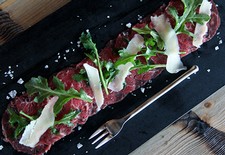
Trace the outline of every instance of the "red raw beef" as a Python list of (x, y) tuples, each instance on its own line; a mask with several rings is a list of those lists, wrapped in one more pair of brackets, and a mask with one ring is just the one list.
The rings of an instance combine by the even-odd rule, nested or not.
[[(40, 155), (48, 151), (54, 143), (72, 132), (75, 127), (79, 124), (83, 124), (87, 121), (89, 117), (96, 113), (97, 106), (95, 102), (89, 103), (77, 99), (73, 99), (64, 105), (62, 110), (59, 114), (56, 119), (60, 119), (63, 115), (68, 113), (71, 109), (74, 110), (80, 110), (81, 112), (78, 117), (71, 121), (75, 126), (60, 125), (56, 125), (56, 129), (60, 132), (58, 134), (54, 134), (48, 129), (42, 136), (35, 148), (30, 148), (23, 145), (19, 144), (19, 140), (21, 137), (21, 135), (16, 139), (12, 136), (14, 132), (15, 128), (9, 124), (9, 114), (6, 110), (3, 116), (2, 121), (2, 125), (3, 133), (5, 137), (5, 141), (11, 143), (11, 144), (15, 150), (30, 154)], [(127, 94), (144, 85), (148, 81), (156, 77), (161, 73), (162, 69), (155, 69), (140, 75), (134, 69), (126, 79), (127, 86), (120, 92), (110, 92), (109, 96), (104, 93), (105, 101), (102, 109), (108, 105), (113, 104), (122, 100)], [(65, 84), (66, 89), (73, 88), (77, 90), (83, 89), (88, 95), (93, 97), (93, 93), (89, 85), (85, 81), (77, 82), (72, 79), (72, 75), (79, 72), (85, 62), (94, 65), (89, 59), (85, 59), (78, 64), (72, 66), (63, 70), (55, 75)], [(129, 29), (129, 30), (118, 35), (118, 36), (115, 40), (109, 41), (105, 48), (101, 50), (100, 55), (101, 59), (114, 62), (119, 58), (118, 54), (113, 50), (117, 49), (121, 49), (126, 47), (127, 43), (123, 38), (131, 39), (135, 33)], [(44, 102), (36, 104), (33, 100), (34, 97), (32, 97), (25, 94), (24, 95), (17, 97), (12, 101), (10, 103), (7, 107), (12, 109), (18, 113), (22, 110), (25, 113), (29, 115), (34, 115), (38, 113), (38, 110), (44, 108), (47, 102), (46, 99)], [(215, 34), (220, 24), (220, 18), (218, 14), (218, 11), (213, 1), (211, 1), (213, 5), (212, 10), (211, 20), (208, 24), (209, 30), (208, 34), (204, 38), (204, 42), (212, 38)], [(181, 56), (184, 56), (198, 49), (192, 45), (192, 38), (184, 34), (179, 34), (178, 37), (179, 42), (180, 50), (187, 53)], [(166, 12), (169, 19), (172, 25), (174, 25), (174, 20), (168, 13), (168, 8), (164, 5), (152, 15), (159, 15)], [(158, 55), (151, 58), (151, 61), (156, 64), (165, 64), (166, 60), (166, 55)], [(168, 6), (173, 6), (177, 8), (179, 13), (182, 14), (183, 9), (183, 5), (180, 0), (171, 0)], [(143, 27), (147, 24), (152, 28), (152, 24), (150, 20), (150, 14), (142, 22), (133, 26), (139, 28)], [(185, 26), (187, 26), (190, 31), (194, 31), (195, 26), (189, 23)], [(52, 83), (51, 79), (49, 79), (50, 86), (54, 87)]]

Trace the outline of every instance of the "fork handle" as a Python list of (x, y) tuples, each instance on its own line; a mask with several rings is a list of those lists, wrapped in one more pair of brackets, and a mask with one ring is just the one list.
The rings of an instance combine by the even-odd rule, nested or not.
[(198, 72), (199, 71), (199, 67), (196, 65), (193, 66), (188, 70), (180, 76), (174, 81), (160, 91), (143, 103), (134, 110), (122, 118), (125, 122), (125, 123), (129, 120), (135, 116), (144, 109), (155, 101), (169, 91), (183, 81), (188, 77), (194, 73)]

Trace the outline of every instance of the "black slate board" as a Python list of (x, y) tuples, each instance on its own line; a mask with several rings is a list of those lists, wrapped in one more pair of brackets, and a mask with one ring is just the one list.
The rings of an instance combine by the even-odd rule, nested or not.
[[(163, 4), (168, 2), (168, 0), (161, 1), (151, 0), (114, 0), (116, 1), (102, 0), (95, 1), (87, 0), (73, 1), (14, 39), (0, 48), (0, 100), (0, 117), (10, 101), (5, 98), (11, 90), (15, 90), (19, 93), (25, 90), (23, 86), (17, 83), (17, 79), (21, 78), (25, 81), (29, 80), (31, 77), (40, 75), (47, 77), (54, 73), (71, 64), (80, 62), (84, 56), (77, 46), (78, 38), (82, 32), (89, 28), (98, 47), (100, 49), (111, 39), (115, 38), (119, 32), (127, 29), (125, 25), (129, 22), (133, 24), (138, 22), (138, 15), (144, 16), (153, 12)], [(218, 34), (209, 42), (205, 44), (196, 52), (189, 55), (183, 59), (186, 66), (190, 67), (196, 64), (199, 66), (200, 70), (197, 75), (193, 75), (190, 79), (185, 81), (160, 99), (150, 106), (140, 114), (127, 123), (122, 132), (113, 140), (100, 149), (95, 150), (88, 138), (98, 127), (106, 121), (112, 118), (117, 118), (127, 113), (167, 85), (182, 73), (171, 75), (165, 72), (151, 82), (147, 84), (144, 94), (138, 90), (126, 97), (123, 101), (105, 109), (89, 119), (87, 123), (83, 126), (81, 130), (77, 130), (73, 133), (55, 144), (47, 154), (49, 155), (62, 154), (71, 155), (75, 154), (108, 155), (124, 155), (131, 152), (179, 117), (225, 84), (225, 76), (224, 72), (225, 60), (225, 49), (224, 44), (219, 44), (220, 39), (225, 41), (225, 24), (223, 19), (225, 18), (225, 2), (216, 0), (222, 21)], [(1, 136), (0, 143), (4, 148), (0, 150), (0, 154), (5, 155), (23, 155), (16, 151), (7, 143), (3, 141), (2, 131), (0, 130)], [(10, 65), (14, 73), (14, 79), (5, 76), (5, 72), (8, 72)], [(78, 142), (84, 146), (79, 149), (77, 147)], [(54, 61), (58, 59), (58, 52), (61, 57), (57, 62)], [(219, 46), (219, 50), (215, 51), (215, 46)], [(68, 48), (70, 53), (65, 53)], [(45, 69), (46, 64), (50, 67)], [(66, 55), (66, 60), (63, 59)], [(74, 53), (72, 49), (75, 49)]]

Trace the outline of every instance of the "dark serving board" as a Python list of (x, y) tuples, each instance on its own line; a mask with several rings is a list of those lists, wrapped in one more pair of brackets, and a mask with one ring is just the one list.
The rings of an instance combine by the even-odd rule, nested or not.
[[(96, 1), (87, 0), (73, 1), (26, 31), (11, 41), (0, 47), (0, 116), (1, 118), (10, 100), (6, 99), (10, 91), (15, 90), (20, 93), (25, 90), (23, 86), (16, 82), (21, 78), (26, 82), (32, 77), (40, 75), (46, 77), (48, 77), (73, 63), (77, 63), (85, 57), (82, 52), (77, 46), (77, 41), (82, 31), (89, 29), (99, 49), (103, 48), (108, 41), (116, 37), (118, 33), (126, 29), (126, 23), (137, 23), (140, 15), (144, 17), (146, 15), (153, 12), (163, 4), (168, 2), (168, 0), (161, 1), (151, 0), (118, 0), (112, 1), (100, 0)], [(121, 133), (113, 140), (98, 150), (95, 150), (88, 138), (98, 127), (106, 121), (112, 118), (117, 118), (127, 113), (139, 105), (147, 99), (167, 85), (183, 72), (173, 75), (169, 74), (165, 71), (159, 76), (147, 85), (144, 93), (139, 89), (132, 94), (128, 95), (123, 101), (112, 106), (108, 107), (89, 119), (79, 132), (76, 128), (75, 132), (56, 143), (47, 154), (49, 155), (62, 154), (71, 155), (75, 154), (108, 155), (124, 155), (130, 153), (175, 120), (225, 84), (225, 50), (224, 43), (219, 44), (220, 39), (225, 41), (225, 25), (224, 21), (225, 15), (225, 2), (216, 0), (222, 21), (218, 34), (210, 41), (203, 45), (201, 49), (189, 55), (183, 59), (184, 64), (189, 67), (196, 64), (201, 70), (158, 100), (141, 113), (128, 122)], [(1, 135), (0, 144), (3, 148), (0, 152), (3, 155), (23, 155), (12, 149), (10, 144), (4, 142), (1, 129), (0, 131)], [(13, 79), (6, 77), (5, 72), (10, 71), (9, 66), (13, 72)], [(83, 145), (80, 149), (76, 148), (79, 143)], [(214, 49), (218, 46), (219, 50)], [(58, 60), (59, 55), (61, 56)]]

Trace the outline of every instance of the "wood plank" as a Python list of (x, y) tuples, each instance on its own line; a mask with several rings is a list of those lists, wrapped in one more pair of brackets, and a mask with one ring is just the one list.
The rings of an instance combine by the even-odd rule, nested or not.
[(10, 40), (18, 34), (32, 26), (44, 18), (71, 1), (72, 0), (4, 0), (6, 1), (1, 1), (0, 6), (0, 44), (2, 44), (6, 41)]
[[(193, 134), (193, 131), (187, 130), (187, 126), (184, 125), (184, 121), (180, 121), (187, 115), (184, 115), (172, 124), (163, 130), (145, 143), (130, 154), (131, 155), (176, 155), (195, 154), (200, 155), (211, 154), (215, 154), (206, 142), (211, 140), (210, 144), (214, 140), (213, 144), (214, 143), (218, 143), (219, 146), (220, 141), (216, 141), (211, 136), (211, 139), (203, 138), (197, 134)], [(224, 124), (225, 120), (225, 113), (224, 109), (225, 105), (225, 85), (223, 87), (192, 109), (193, 112), (197, 114), (199, 118), (211, 126), (210, 129), (211, 131), (215, 129), (216, 134), (213, 135), (216, 140), (217, 133), (222, 134), (222, 140), (221, 142), (223, 146), (225, 137), (224, 136), (225, 128)], [(195, 133), (198, 129), (195, 126)], [(194, 123), (196, 122), (191, 122)]]

